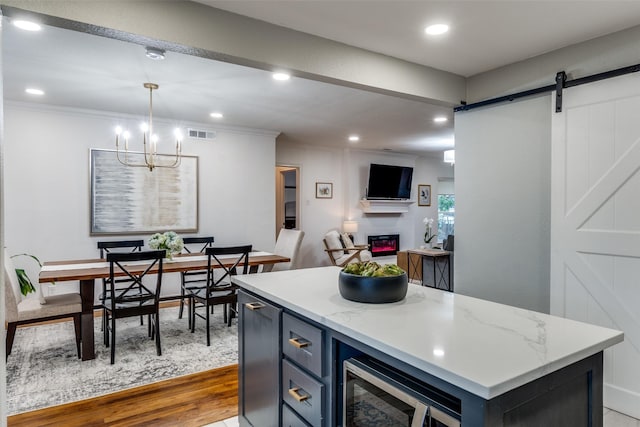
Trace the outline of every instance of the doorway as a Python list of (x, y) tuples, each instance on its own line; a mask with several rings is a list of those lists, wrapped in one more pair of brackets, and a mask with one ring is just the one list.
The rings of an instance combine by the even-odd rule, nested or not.
[(298, 167), (288, 166), (276, 166), (276, 218), (275, 231), (277, 236), (282, 228), (289, 229), (300, 229), (299, 183), (300, 179), (300, 172)]

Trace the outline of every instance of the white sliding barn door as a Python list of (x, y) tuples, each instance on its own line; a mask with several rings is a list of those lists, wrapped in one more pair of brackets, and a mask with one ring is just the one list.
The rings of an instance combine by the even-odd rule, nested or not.
[(632, 74), (564, 90), (563, 113), (552, 112), (551, 249), (551, 313), (557, 315), (625, 331), (625, 341), (606, 351), (604, 360), (605, 376), (604, 402), (606, 407), (640, 418), (640, 76)]

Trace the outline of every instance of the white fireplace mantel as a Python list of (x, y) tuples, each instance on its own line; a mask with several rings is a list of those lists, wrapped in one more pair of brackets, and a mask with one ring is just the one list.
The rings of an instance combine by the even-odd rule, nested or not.
[(409, 206), (416, 202), (413, 200), (393, 200), (389, 199), (381, 200), (361, 199), (360, 202), (361, 207), (364, 213), (370, 213), (374, 214), (377, 213), (381, 214), (394, 213), (405, 213), (409, 211)]

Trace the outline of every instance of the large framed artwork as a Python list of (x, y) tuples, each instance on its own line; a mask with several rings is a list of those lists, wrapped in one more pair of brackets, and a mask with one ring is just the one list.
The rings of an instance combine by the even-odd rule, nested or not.
[[(182, 156), (179, 166), (175, 168), (156, 168), (152, 171), (145, 167), (133, 167), (121, 165), (114, 150), (90, 149), (90, 184), (91, 190), (90, 231), (91, 235), (123, 234), (145, 234), (172, 230), (178, 232), (198, 232), (198, 158), (194, 156)], [(127, 153), (129, 161), (144, 163), (142, 153)], [(163, 158), (167, 157), (166, 163), (170, 163), (175, 156), (158, 155), (158, 163), (162, 163)]]

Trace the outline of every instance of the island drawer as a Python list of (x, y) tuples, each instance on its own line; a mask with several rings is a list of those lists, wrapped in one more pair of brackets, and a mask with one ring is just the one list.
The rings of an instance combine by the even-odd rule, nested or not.
[(314, 426), (324, 426), (323, 412), (325, 397), (325, 386), (321, 383), (288, 361), (283, 359), (282, 366), (282, 393), (283, 401), (310, 424)]
[(320, 329), (304, 321), (285, 313), (283, 316), (282, 337), (282, 345), (283, 353), (290, 359), (319, 377), (323, 377), (324, 373), (322, 360), (323, 348), (323, 331)]
[(282, 408), (282, 427), (309, 427), (309, 424), (307, 423), (287, 405), (283, 403)]

